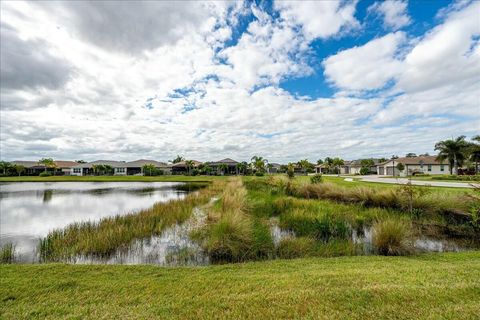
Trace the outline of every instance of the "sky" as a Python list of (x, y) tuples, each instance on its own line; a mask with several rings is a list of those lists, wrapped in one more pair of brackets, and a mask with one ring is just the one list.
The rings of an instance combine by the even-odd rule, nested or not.
[(452, 1), (354, 1), (170, 2), (97, 1), (93, 2), (36, 2), (4, 1), (0, 2), (0, 159), (5, 160), (37, 160), (45, 156), (60, 160), (131, 160), (142, 158), (167, 161), (179, 154), (189, 159), (212, 161), (228, 157), (241, 161), (258, 154), (272, 162), (285, 162), (338, 156), (347, 160), (427, 152), (434, 155), (434, 144), (438, 141), (462, 135), (469, 137), (480, 133), (480, 1)]

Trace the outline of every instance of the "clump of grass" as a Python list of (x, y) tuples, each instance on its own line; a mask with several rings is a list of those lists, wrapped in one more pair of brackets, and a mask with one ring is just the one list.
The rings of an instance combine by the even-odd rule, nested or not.
[(313, 256), (315, 252), (316, 243), (314, 239), (307, 237), (290, 237), (281, 240), (277, 249), (277, 257), (285, 259), (290, 259), (304, 257)]
[(332, 239), (345, 239), (349, 238), (351, 234), (351, 230), (347, 222), (340, 216), (336, 216), (329, 214), (318, 213), (310, 210), (300, 209), (296, 209), (280, 216), (280, 224), (282, 228), (292, 230), (299, 236), (308, 236), (324, 242), (327, 242)]
[(15, 262), (15, 245), (12, 243), (5, 243), (0, 249), (0, 263), (3, 264), (10, 264), (14, 262)]
[(404, 220), (396, 218), (387, 218), (387, 219), (376, 221), (373, 226), (373, 244), (378, 253), (382, 255), (391, 255), (395, 256), (404, 255), (409, 255), (412, 251), (412, 246), (410, 241), (411, 231), (411, 225)]
[(216, 263), (263, 259), (271, 256), (273, 251), (273, 242), (267, 226), (257, 219), (248, 214), (246, 201), (247, 197), (247, 192), (240, 178), (234, 178), (229, 181), (225, 187), (218, 205), (214, 206), (208, 213), (208, 224), (201, 230), (197, 230), (193, 232), (192, 236), (203, 248), (209, 256), (212, 262)]
[(140, 239), (160, 234), (167, 226), (186, 221), (191, 215), (194, 207), (207, 203), (211, 197), (222, 189), (224, 183), (219, 181), (199, 191), (189, 194), (183, 199), (170, 201), (165, 203), (157, 203), (152, 208), (125, 215), (104, 218), (97, 222), (83, 222), (71, 224), (65, 228), (52, 231), (44, 238), (40, 240), (39, 248), (41, 261), (63, 261), (81, 255), (107, 256), (113, 253), (119, 248), (126, 247), (135, 239)]

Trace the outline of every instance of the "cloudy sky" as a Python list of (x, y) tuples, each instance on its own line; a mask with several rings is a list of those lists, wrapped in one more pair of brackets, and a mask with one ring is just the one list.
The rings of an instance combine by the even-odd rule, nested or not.
[(238, 2), (37, 2), (1, 1), (1, 112), (1, 159), (36, 159), (47, 156), (57, 159), (108, 159), (131, 160), (138, 158), (171, 159), (177, 154), (199, 160), (216, 160), (227, 157), (245, 161), (257, 154), (277, 163), (307, 158), (312, 161), (329, 156), (339, 156), (348, 159), (396, 154), (432, 152), (435, 141), (461, 135), (471, 136), (480, 132), (480, 2), (416, 1), (375, 2), (371, 1), (347, 2), (323, 1), (242, 3)]

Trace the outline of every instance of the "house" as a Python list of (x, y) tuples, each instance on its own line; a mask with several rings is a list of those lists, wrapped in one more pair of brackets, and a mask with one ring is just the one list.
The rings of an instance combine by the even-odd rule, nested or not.
[(240, 163), (230, 158), (226, 158), (221, 160), (212, 162), (208, 162), (208, 165), (212, 168), (212, 172), (218, 174), (226, 175), (233, 174), (238, 174), (238, 170), (237, 165)]
[[(364, 159), (357, 159), (359, 160), (345, 161), (345, 165), (341, 167), (341, 173), (344, 174), (350, 174), (357, 175), (361, 174), (360, 171), (364, 166), (362, 166), (362, 160)], [(379, 163), (379, 159), (367, 159), (373, 161), (373, 165), (372, 165), (368, 167), (369, 171), (369, 174), (377, 174), (377, 167)]]
[[(436, 160), (436, 156), (419, 156), (415, 157), (405, 157), (394, 159), (389, 160), (383, 163), (377, 164), (377, 171), (379, 175), (393, 176), (393, 174), (401, 176), (413, 175), (421, 173), (426, 174), (445, 174), (449, 172), (449, 165), (447, 161), (443, 161), (443, 162)], [(398, 163), (402, 163), (406, 169), (399, 171), (397, 168)]]
[(126, 162), (122, 161), (104, 160), (98, 160), (96, 161), (79, 164), (71, 168), (70, 175), (80, 176), (91, 175), (96, 174), (97, 166), (107, 166), (113, 168), (113, 175), (126, 175), (127, 173)]
[(267, 166), (267, 171), (269, 174), (273, 174), (278, 173), (281, 171), (281, 164), (277, 163), (269, 163)]
[[(37, 161), (29, 161), (18, 160), (10, 162), (13, 165), (20, 165), (25, 167), (24, 175), (39, 175), (40, 173), (45, 171), (45, 165), (40, 163)], [(54, 162), (56, 168), (47, 168), (47, 171), (53, 174), (58, 175), (69, 175), (72, 167), (73, 167), (79, 164), (74, 161), (69, 161), (59, 160)]]
[(161, 170), (162, 170), (164, 174), (171, 174), (172, 169), (172, 165), (167, 164), (159, 161), (143, 159), (138, 159), (140, 160), (137, 160), (125, 163), (126, 173), (126, 175), (144, 175), (143, 168), (143, 166), (148, 165), (153, 165), (156, 169)]
[[(184, 174), (188, 173), (189, 169), (187, 165), (187, 161), (180, 161), (182, 162), (175, 163), (171, 165), (171, 173), (174, 174)], [(190, 169), (197, 169), (200, 164), (201, 166), (202, 162), (194, 160), (189, 160), (192, 161), (192, 165)]]

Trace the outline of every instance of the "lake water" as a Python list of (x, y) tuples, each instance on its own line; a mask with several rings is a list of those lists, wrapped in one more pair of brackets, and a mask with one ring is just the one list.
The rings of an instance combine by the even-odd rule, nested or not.
[(18, 261), (23, 262), (36, 262), (36, 252), (39, 238), (46, 236), (50, 230), (64, 227), (73, 222), (88, 221), (97, 221), (104, 217), (120, 214), (125, 214), (144, 209), (150, 208), (155, 202), (164, 202), (185, 197), (186, 192), (176, 189), (183, 183), (157, 182), (36, 182), (32, 183), (0, 183), (0, 245), (7, 243), (14, 243)]

